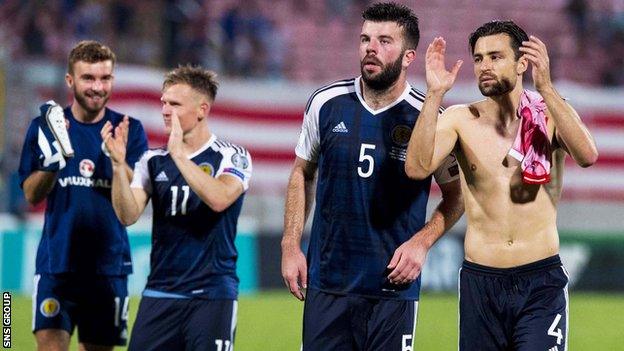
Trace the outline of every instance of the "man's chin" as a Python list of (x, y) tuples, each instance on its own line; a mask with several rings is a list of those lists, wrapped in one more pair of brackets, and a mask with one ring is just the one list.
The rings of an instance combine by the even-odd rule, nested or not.
[(486, 87), (484, 87), (480, 85), (479, 88), (480, 91), (483, 96), (488, 97), (501, 95), (499, 89), (498, 89), (495, 87), (490, 86)]
[(86, 111), (90, 114), (96, 114), (102, 111), (105, 107), (108, 100), (109, 99), (106, 99), (99, 102), (85, 101), (79, 102), (80, 106)]

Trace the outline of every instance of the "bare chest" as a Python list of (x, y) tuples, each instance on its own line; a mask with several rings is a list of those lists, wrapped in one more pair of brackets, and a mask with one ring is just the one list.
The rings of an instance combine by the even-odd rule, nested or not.
[(506, 128), (487, 123), (479, 123), (477, 122), (468, 124), (463, 128), (459, 139), (460, 153), (459, 157), (462, 168), (467, 177), (473, 181), (486, 180), (510, 180), (515, 174), (519, 175), (519, 162), (511, 157), (509, 153), (517, 133), (518, 121), (516, 121)]

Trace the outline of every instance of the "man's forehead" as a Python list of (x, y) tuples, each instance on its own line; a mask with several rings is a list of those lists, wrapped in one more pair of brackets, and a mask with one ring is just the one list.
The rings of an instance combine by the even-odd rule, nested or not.
[(372, 21), (364, 21), (362, 28), (362, 34), (373, 36), (387, 36), (396, 37), (400, 36), (401, 32), (401, 28), (396, 22), (390, 21), (384, 21), (380, 22)]
[(511, 42), (511, 38), (508, 34), (502, 33), (481, 37), (476, 41), (474, 50), (474, 54), (481, 53), (481, 54), (493, 51), (497, 51), (501, 52), (509, 50), (510, 52), (512, 49)]
[(163, 89), (161, 100), (173, 98), (187, 97), (198, 98), (202, 95), (190, 86), (190, 85), (183, 83), (178, 83), (169, 85)]
[(74, 73), (79, 74), (101, 74), (108, 75), (112, 74), (113, 68), (113, 64), (111, 60), (107, 60), (105, 61), (101, 61), (93, 63), (88, 62), (84, 61), (78, 61), (73, 64)]

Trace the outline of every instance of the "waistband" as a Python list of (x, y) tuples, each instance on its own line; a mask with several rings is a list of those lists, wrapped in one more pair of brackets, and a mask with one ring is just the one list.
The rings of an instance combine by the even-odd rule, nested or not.
[(507, 268), (499, 268), (486, 266), (464, 260), (461, 268), (470, 271), (485, 274), (496, 275), (500, 276), (515, 275), (535, 273), (545, 271), (562, 266), (562, 263), (559, 255), (555, 255), (550, 257), (524, 265)]

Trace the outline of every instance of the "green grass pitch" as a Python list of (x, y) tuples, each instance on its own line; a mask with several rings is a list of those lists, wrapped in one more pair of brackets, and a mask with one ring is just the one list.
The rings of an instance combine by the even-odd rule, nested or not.
[[(287, 350), (298, 351), (300, 347), (302, 304), (285, 292), (267, 292), (254, 295), (241, 297), (239, 302), (238, 325), (235, 343), (235, 351), (276, 351)], [(617, 295), (576, 293), (571, 292), (569, 349), (577, 351), (588, 350), (624, 350), (624, 294)], [(457, 350), (457, 299), (456, 295), (426, 293), (421, 298), (416, 336), (416, 351)], [(34, 338), (31, 333), (31, 301), (29, 297), (14, 295), (12, 303), (12, 348), (16, 350), (35, 350)], [(130, 316), (130, 326), (134, 320), (139, 299), (134, 297), (131, 301)], [(77, 350), (75, 336), (72, 341), (72, 350)]]

